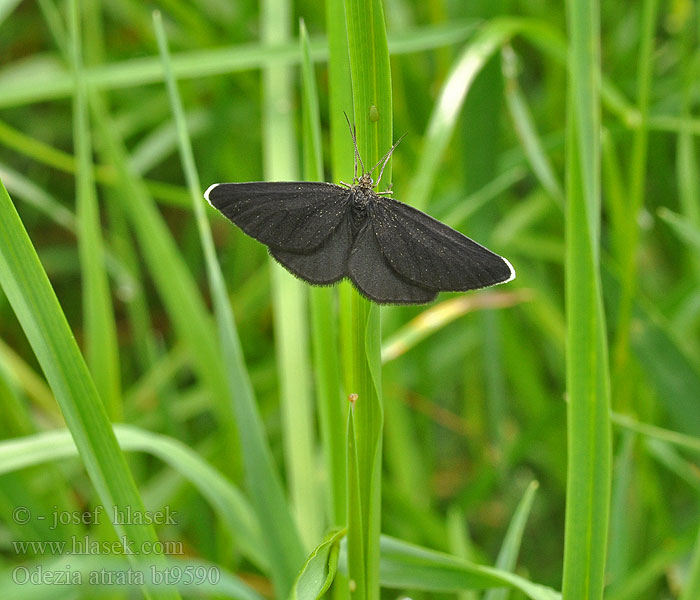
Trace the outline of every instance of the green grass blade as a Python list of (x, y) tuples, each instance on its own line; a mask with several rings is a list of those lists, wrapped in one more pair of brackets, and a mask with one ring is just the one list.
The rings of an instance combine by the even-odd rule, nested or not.
[[(607, 567), (607, 579), (613, 585), (621, 581), (627, 576), (635, 549), (633, 541), (638, 539), (639, 534), (635, 530), (636, 511), (630, 508), (634, 506), (637, 489), (634, 475), (634, 468), (636, 464), (637, 437), (632, 431), (623, 431), (614, 459), (614, 467), (612, 484), (610, 536)], [(610, 419), (615, 424), (614, 413)]]
[[(328, 0), (325, 4), (326, 27), (328, 44), (328, 80), (330, 139), (330, 158), (332, 181), (347, 181), (352, 177), (354, 156), (351, 141), (344, 114), (352, 115), (352, 95), (347, 37), (345, 6), (344, 0)], [(335, 519), (343, 525), (347, 525), (348, 515), (347, 501), (348, 497), (347, 450), (348, 444), (346, 422), (346, 417), (341, 424), (334, 423), (334, 427), (343, 427), (337, 435), (337, 440), (342, 441), (344, 447), (338, 448), (334, 460), (344, 458), (343, 464), (338, 464), (333, 484), (337, 492), (334, 504)], [(340, 319), (338, 335), (340, 343), (340, 355), (343, 366), (349, 364), (351, 331), (350, 319), (342, 315), (350, 315), (353, 290), (348, 282), (342, 282), (339, 286), (338, 294)], [(347, 600), (350, 594), (347, 577), (338, 572), (330, 594), (334, 600)], [(340, 374), (341, 380), (340, 387), (347, 392), (347, 387), (343, 388), (343, 383), (347, 383), (348, 368), (343, 368)], [(347, 401), (342, 397), (343, 406), (339, 409), (343, 415), (347, 413)]]
[(424, 548), (386, 536), (382, 536), (381, 543), (382, 560), (381, 567), (381, 583), (386, 587), (403, 589), (407, 588), (438, 592), (452, 592), (494, 588), (506, 586), (518, 590), (533, 600), (561, 600), (562, 595), (550, 588), (530, 582), (523, 578), (503, 570), (476, 564), (445, 554)]
[(502, 52), (502, 60), (503, 72), (506, 82), (504, 89), (507, 104), (515, 129), (524, 151), (535, 175), (549, 195), (563, 207), (564, 201), (564, 195), (562, 186), (555, 173), (536, 128), (526, 100), (518, 82), (516, 71), (518, 58), (510, 47), (505, 47)]
[(95, 94), (90, 94), (90, 101), (95, 123), (100, 134), (101, 150), (118, 171), (122, 180), (119, 197), (142, 250), (148, 270), (153, 278), (159, 294), (178, 334), (188, 347), (197, 375), (211, 392), (221, 424), (227, 430), (229, 443), (236, 438), (235, 420), (229, 398), (226, 375), (219, 351), (214, 328), (200, 292), (179, 251), (172, 236), (141, 179), (130, 170), (123, 142), (117, 135), (101, 98)]
[(91, 142), (87, 101), (87, 91), (84, 79), (80, 33), (81, 27), (81, 16), (77, 0), (71, 0), (70, 5), (70, 35), (72, 43), (72, 64), (76, 80), (73, 107), (75, 152), (78, 166), (76, 174), (77, 188), (76, 193), (79, 253), (81, 261), (86, 360), (99, 394), (105, 405), (112, 421), (121, 421), (122, 408), (121, 403), (119, 358), (115, 320), (103, 254), (103, 243), (93, 171)]
[[(60, 406), (86, 469), (104, 506), (131, 506), (135, 511), (143, 510), (143, 505), (125, 459), (118, 446), (104, 407), (56, 297), (21, 221), (4, 187), (0, 181), (0, 282), (22, 326)], [(114, 526), (118, 535), (124, 535), (138, 545), (144, 542), (154, 542), (158, 540), (152, 526), (127, 523)], [(163, 591), (161, 597), (177, 598), (178, 594)], [(157, 565), (162, 557), (154, 553), (153, 560)]]
[(0, 162), (0, 176), (3, 180), (7, 189), (13, 193), (13, 197), (20, 198), (46, 215), (50, 219), (63, 228), (74, 233), (78, 230), (75, 214), (57, 200), (38, 185), (19, 172)]
[[(683, 214), (693, 224), (700, 228), (700, 175), (697, 168), (697, 161), (698, 157), (692, 130), (687, 124), (680, 130), (677, 141), (676, 177), (677, 175), (679, 201)], [(692, 120), (693, 96), (693, 88), (700, 72), (700, 66), (694, 57), (697, 44), (697, 19), (688, 18), (682, 35), (683, 45), (683, 55), (684, 67), (682, 86), (682, 117), (686, 122)], [(689, 259), (698, 273), (700, 271), (700, 261), (695, 253), (690, 252)]]
[[(349, 488), (348, 504), (350, 508), (348, 526), (348, 573), (354, 598), (361, 600), (374, 600), (379, 598), (379, 544), (381, 512), (381, 483), (383, 411), (381, 397), (380, 320), (379, 306), (369, 302), (353, 290), (350, 311), (350, 360), (347, 392), (357, 394), (351, 417), (354, 452), (349, 455), (349, 476)], [(359, 151), (366, 165), (374, 165), (392, 144), (392, 108), (390, 63), (382, 3), (376, 0), (348, 0), (346, 4), (347, 38), (352, 86), (354, 123)], [(391, 180), (390, 164), (385, 172), (385, 187)]]
[[(447, 515), (447, 531), (449, 539), (449, 546), (450, 554), (470, 562), (474, 562), (474, 550), (466, 518), (463, 510), (455, 505), (449, 507)], [(477, 600), (480, 596), (477, 592), (473, 590), (459, 592), (457, 596), (457, 600)]]
[[(313, 286), (309, 292), (311, 314), (312, 338), (317, 404), (321, 434), (324, 449), (326, 480), (330, 483), (327, 495), (328, 513), (332, 527), (344, 526), (346, 520), (346, 447), (344, 425), (346, 421), (345, 411), (348, 403), (342, 398), (340, 386), (340, 373), (337, 319), (335, 308), (336, 288)], [(323, 181), (323, 174), (321, 151), (321, 130), (317, 91), (310, 51), (308, 33), (302, 20), (300, 31), (301, 49), (303, 56), (302, 62), (304, 179), (311, 181)]]
[[(537, 481), (532, 481), (529, 485), (514, 513), (503, 541), (496, 563), (496, 568), (506, 571), (514, 571), (515, 569), (525, 527), (534, 501), (535, 495), (539, 485)], [(484, 595), (484, 600), (507, 600), (508, 596), (508, 590), (490, 590)]]
[(566, 310), (567, 316), (566, 385), (568, 401), (568, 456), (563, 587), (563, 597), (591, 600), (602, 598), (605, 571), (611, 480), (611, 448), (608, 359), (599, 267), (600, 158), (599, 141), (600, 122), (598, 85), (599, 77), (599, 57), (596, 50), (599, 46), (599, 29), (597, 3), (586, 0), (568, 0), (567, 7), (570, 47), (567, 167), (566, 260)]
[(421, 209), (425, 209), (444, 154), (452, 135), (463, 104), (474, 80), (484, 66), (499, 48), (512, 37), (518, 33), (530, 34), (541, 33), (539, 24), (531, 20), (505, 17), (493, 19), (484, 24), (467, 44), (456, 61), (442, 87), (428, 124), (417, 169), (409, 187), (406, 202)]
[(73, 156), (65, 152), (61, 151), (22, 132), (12, 127), (6, 123), (0, 120), (0, 142), (5, 146), (12, 148), (37, 161), (56, 168), (63, 171), (72, 172), (76, 171), (76, 161)]
[[(298, 40), (273, 40), (268, 43), (248, 43), (210, 50), (201, 50), (182, 52), (173, 57), (173, 68), (177, 78), (182, 79), (203, 77), (263, 68), (273, 65), (294, 65), (300, 61)], [(62, 69), (54, 69), (43, 76), (41, 86), (36, 86), (36, 75), (33, 71), (20, 76), (15, 73), (11, 79), (3, 82), (0, 70), (0, 108), (14, 106), (66, 97), (72, 93), (72, 76)], [(125, 60), (88, 69), (86, 75), (91, 88), (98, 90), (117, 89), (155, 83), (162, 81), (162, 73), (158, 57), (148, 57)], [(391, 52), (397, 54), (417, 52), (464, 41), (474, 29), (474, 20), (422, 28), (408, 29), (392, 36)], [(328, 56), (326, 40), (312, 38), (311, 49), (313, 60), (322, 60)]]
[(633, 305), (633, 317), (635, 321), (635, 327), (631, 337), (632, 349), (645, 374), (646, 380), (658, 395), (658, 406), (665, 409), (674, 427), (694, 435), (700, 435), (700, 405), (697, 401), (697, 391), (700, 387), (700, 370), (695, 359), (688, 351), (682, 337), (677, 335), (657, 312), (640, 301)]
[(658, 211), (658, 216), (666, 222), (677, 236), (681, 240), (687, 244), (692, 252), (698, 252), (700, 249), (700, 225), (696, 224), (689, 218), (676, 213), (662, 206)]
[(638, 433), (673, 444), (685, 449), (700, 453), (700, 437), (693, 436), (678, 432), (639, 422), (631, 417), (622, 414), (612, 413), (611, 420), (617, 425)]
[[(309, 349), (307, 286), (270, 258), (272, 285), (275, 337), (287, 479), (291, 503), (297, 526), (307, 551), (315, 547), (322, 534), (322, 513), (318, 500), (315, 461), (315, 431), (313, 425), (313, 401), (310, 384), (311, 376)], [(271, 65), (263, 70), (263, 157), (265, 178), (271, 181), (298, 180), (297, 152), (292, 114), (286, 107), (293, 105), (293, 71), (289, 65)], [(287, 0), (265, 0), (261, 6), (261, 41), (269, 43), (286, 41), (290, 38), (291, 16), (291, 3)], [(296, 564), (292, 577), (279, 592), (287, 593), (304, 557), (294, 556)]]
[[(148, 453), (159, 458), (192, 483), (207, 500), (218, 514), (223, 524), (228, 527), (244, 554), (260, 567), (269, 568), (266, 555), (262, 552), (263, 542), (261, 526), (252, 507), (238, 489), (216, 470), (180, 441), (132, 426), (120, 424), (114, 426), (114, 433), (122, 451)], [(65, 430), (55, 430), (0, 442), (0, 473), (7, 473), (52, 461), (77, 456), (78, 450), (69, 432)]]
[(621, 232), (624, 236), (618, 247), (624, 250), (620, 257), (621, 291), (617, 311), (616, 333), (613, 351), (613, 372), (615, 407), (619, 409), (628, 409), (634, 406), (633, 402), (635, 378), (630, 361), (630, 342), (632, 313), (638, 278), (637, 259), (640, 235), (638, 221), (638, 215), (644, 203), (647, 167), (648, 139), (648, 126), (650, 94), (654, 63), (653, 54), (659, 0), (644, 0), (642, 7), (642, 17), (637, 72), (637, 97), (639, 116), (639, 125), (635, 132), (630, 165), (625, 227)]
[(190, 141), (188, 136), (183, 107), (174, 76), (160, 13), (156, 12), (153, 18), (172, 109), (178, 133), (179, 148), (207, 265), (207, 271), (219, 332), (220, 347), (228, 376), (228, 383), (241, 443), (247, 486), (253, 499), (261, 529), (264, 533), (262, 543), (273, 579), (279, 585), (288, 579), (290, 571), (298, 569), (296, 560), (301, 551), (300, 542), (285, 500), (283, 489), (268, 446), (261, 418), (258, 412), (251, 383), (245, 365), (232, 310), (228, 298), (222, 273), (217, 260), (210, 228), (204, 212), (204, 201)]

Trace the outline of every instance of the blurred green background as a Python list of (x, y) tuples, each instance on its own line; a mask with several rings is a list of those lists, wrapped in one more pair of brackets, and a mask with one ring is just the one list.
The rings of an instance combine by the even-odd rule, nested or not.
[[(518, 273), (513, 284), (465, 295), (443, 293), (435, 306), (382, 309), (384, 432), (382, 532), (418, 544), (493, 565), (516, 506), (532, 480), (539, 482), (515, 572), (550, 587), (561, 589), (567, 467), (564, 262), (567, 43), (565, 6), (557, 1), (384, 1), (391, 62), (394, 137), (408, 133), (393, 157), (393, 196), (420, 207), (509, 259)], [(696, 138), (700, 133), (699, 5), (688, 0), (601, 3), (602, 131), (600, 262), (609, 349), (614, 461), (606, 598), (674, 599), (694, 572), (689, 563), (700, 519), (700, 258), (700, 187)], [(303, 132), (298, 19), (302, 17), (310, 34), (321, 121), (325, 179), (332, 182), (326, 11), (321, 3), (300, 0), (289, 15), (289, 39), (261, 43), (261, 5), (250, 0), (84, 2), (81, 43), (88, 86), (100, 90), (111, 121), (91, 125), (100, 222), (117, 352), (109, 413), (111, 418), (180, 440), (238, 485), (244, 480), (240, 444), (220, 415), (213, 382), (203, 380), (196, 359), (162, 296), (169, 272), (159, 273), (125, 205), (139, 201), (121, 169), (127, 167), (142, 193), (154, 199), (182, 262), (208, 307), (211, 303), (204, 258), (183, 171), (150, 12), (162, 11), (202, 191), (212, 182), (263, 180), (263, 67), (290, 65), (292, 95), (278, 99), (293, 124), (293, 144), (283, 146), (297, 178), (303, 171)], [(84, 266), (76, 236), (82, 225), (76, 218), (76, 157), (67, 2), (0, 1), (0, 175), (31, 238), (80, 347), (86, 350)], [(289, 491), (289, 437), (281, 411), (271, 278), (266, 250), (206, 207), (248, 371), (274, 460)], [(182, 540), (186, 557), (220, 564), (265, 595), (273, 594), (267, 574), (231, 541), (210, 504), (180, 474), (149, 454), (130, 453), (127, 458), (146, 505), (178, 510), (178, 524), (158, 529), (161, 539)], [(0, 434), (11, 439), (64, 426), (34, 353), (4, 293), (0, 293)], [(0, 479), (0, 564), (8, 568), (21, 562), (11, 540), (54, 538), (40, 522), (33, 531), (13, 523), (12, 508), (30, 497), (41, 506), (93, 506), (90, 483), (76, 458), (4, 473)], [(318, 510), (325, 506), (328, 480), (315, 412), (311, 417), (309, 480)], [(309, 371), (294, 374), (303, 395), (314, 388), (313, 372), (324, 367), (311, 359), (308, 324), (299, 323), (299, 352), (308, 354)], [(103, 127), (125, 142), (125, 164), (116, 166)], [(412, 597), (455, 597), (446, 593), (412, 592)], [(322, 516), (314, 525), (322, 529), (332, 521)], [(464, 74), (476, 65), (474, 83)]]

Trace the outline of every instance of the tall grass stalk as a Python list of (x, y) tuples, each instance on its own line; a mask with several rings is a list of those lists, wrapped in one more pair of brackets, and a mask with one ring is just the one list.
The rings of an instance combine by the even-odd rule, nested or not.
[[(348, 508), (348, 570), (353, 598), (361, 600), (379, 599), (379, 544), (381, 509), (381, 471), (383, 411), (381, 400), (380, 317), (379, 306), (369, 302), (355, 292), (352, 296), (350, 317), (351, 321), (350, 360), (347, 392), (357, 395), (350, 412), (348, 433), (349, 451)], [(353, 111), (359, 151), (366, 165), (373, 165), (392, 144), (391, 76), (382, 2), (378, 0), (347, 0), (346, 5), (347, 34), (352, 85)], [(392, 178), (387, 167), (385, 187)], [(375, 121), (370, 118), (371, 110), (376, 116)]]
[[(329, 113), (330, 135), (330, 159), (332, 178), (333, 182), (348, 181), (352, 176), (354, 155), (344, 114), (353, 114), (349, 59), (347, 39), (345, 0), (328, 0), (325, 5), (326, 28), (328, 44)], [(342, 448), (336, 449), (338, 463), (342, 458), (342, 465), (338, 464), (331, 475), (335, 495), (333, 501), (333, 522), (339, 525), (346, 525), (348, 520), (347, 455), (346, 419), (343, 420), (341, 433), (337, 435), (337, 441), (342, 442)], [(347, 377), (352, 323), (350, 319), (352, 298), (354, 291), (348, 282), (343, 282), (338, 286), (339, 328), (340, 354), (342, 365), (340, 387), (348, 392)], [(331, 594), (334, 600), (343, 600), (349, 597), (348, 580), (344, 573), (337, 572)], [(343, 412), (347, 414), (347, 404)]]
[[(104, 507), (129, 507), (135, 512), (144, 512), (145, 508), (125, 459), (118, 445), (105, 409), (59, 303), (34, 248), (7, 192), (0, 181), (0, 283), (24, 331), (60, 407), (86, 470)], [(156, 544), (158, 540), (153, 526), (127, 522), (114, 524), (115, 532), (138, 547), (144, 544)], [(165, 564), (162, 555), (153, 552), (151, 562), (160, 569)], [(178, 592), (162, 590), (157, 596), (163, 598), (179, 598)]]
[(566, 384), (568, 404), (568, 456), (563, 591), (564, 598), (602, 599), (605, 571), (611, 480), (611, 445), (608, 358), (599, 264), (600, 190), (600, 118), (599, 95), (600, 68), (599, 45), (599, 8), (596, 0), (567, 0), (567, 15), (570, 40), (567, 127), (567, 175), (566, 252), (565, 269), (567, 336), (566, 357)]
[[(296, 279), (270, 258), (275, 322), (275, 340), (280, 388), (280, 398), (283, 420), (283, 435), (288, 486), (297, 524), (307, 551), (313, 548), (321, 537), (322, 525), (322, 514), (318, 500), (315, 461), (315, 430), (313, 426), (313, 404), (310, 385), (311, 375), (309, 356), (308, 304), (306, 284)], [(286, 65), (268, 65), (263, 71), (263, 172), (268, 181), (290, 181), (298, 179), (298, 156), (295, 137), (292, 107), (294, 103), (293, 69)], [(261, 7), (261, 34), (263, 42), (276, 43), (289, 40), (291, 29), (291, 3), (287, 0), (263, 0)]]
[[(346, 421), (347, 403), (342, 399), (336, 303), (337, 288), (314, 286), (309, 291), (311, 315), (313, 353), (318, 417), (325, 458), (327, 511), (331, 526), (343, 526), (346, 521), (346, 446), (344, 426)], [(310, 51), (308, 32), (302, 20), (300, 27), (301, 50), (303, 55), (302, 72), (304, 179), (311, 181), (320, 181), (324, 179), (322, 158), (321, 127), (317, 89)]]

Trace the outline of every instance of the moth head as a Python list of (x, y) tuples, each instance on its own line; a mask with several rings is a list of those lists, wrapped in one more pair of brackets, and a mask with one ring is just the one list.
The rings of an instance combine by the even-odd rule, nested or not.
[(358, 180), (358, 185), (371, 189), (373, 186), (374, 188), (374, 182), (370, 174), (371, 173), (365, 173), (361, 175), (361, 176)]

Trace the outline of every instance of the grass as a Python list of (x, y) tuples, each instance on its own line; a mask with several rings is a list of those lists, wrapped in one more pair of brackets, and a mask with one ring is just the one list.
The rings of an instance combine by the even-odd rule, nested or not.
[[(41, 0), (37, 4), (0, 1), (0, 413), (0, 598), (96, 597), (96, 587), (16, 584), (17, 574), (68, 570), (85, 581), (99, 571), (142, 573), (146, 578), (100, 589), (110, 598), (193, 596), (192, 584), (158, 587), (148, 581), (154, 572), (205, 574), (197, 595), (235, 598), (482, 598), (691, 600), (700, 594), (700, 530), (698, 460), (700, 449), (700, 334), (697, 58), (697, 5), (649, 1), (624, 6), (580, 0), (529, 4), (343, 0), (293, 5), (285, 0), (189, 3), (167, 0), (153, 8), (130, 0), (102, 4)], [(381, 183), (412, 204), (510, 258), (519, 276), (505, 287), (464, 294), (444, 294), (430, 307), (376, 307), (348, 284), (312, 289), (280, 269), (261, 247), (209, 210), (201, 195), (211, 182), (292, 179), (349, 181), (354, 155), (343, 112), (356, 124), (361, 157), (370, 165), (407, 131)], [(99, 551), (80, 557), (20, 543), (82, 540), (86, 534), (98, 542), (166, 543), (137, 557)], [(109, 522), (113, 505), (176, 513), (170, 523)], [(99, 524), (70, 520), (52, 529), (52, 514), (80, 515), (104, 507)]]

